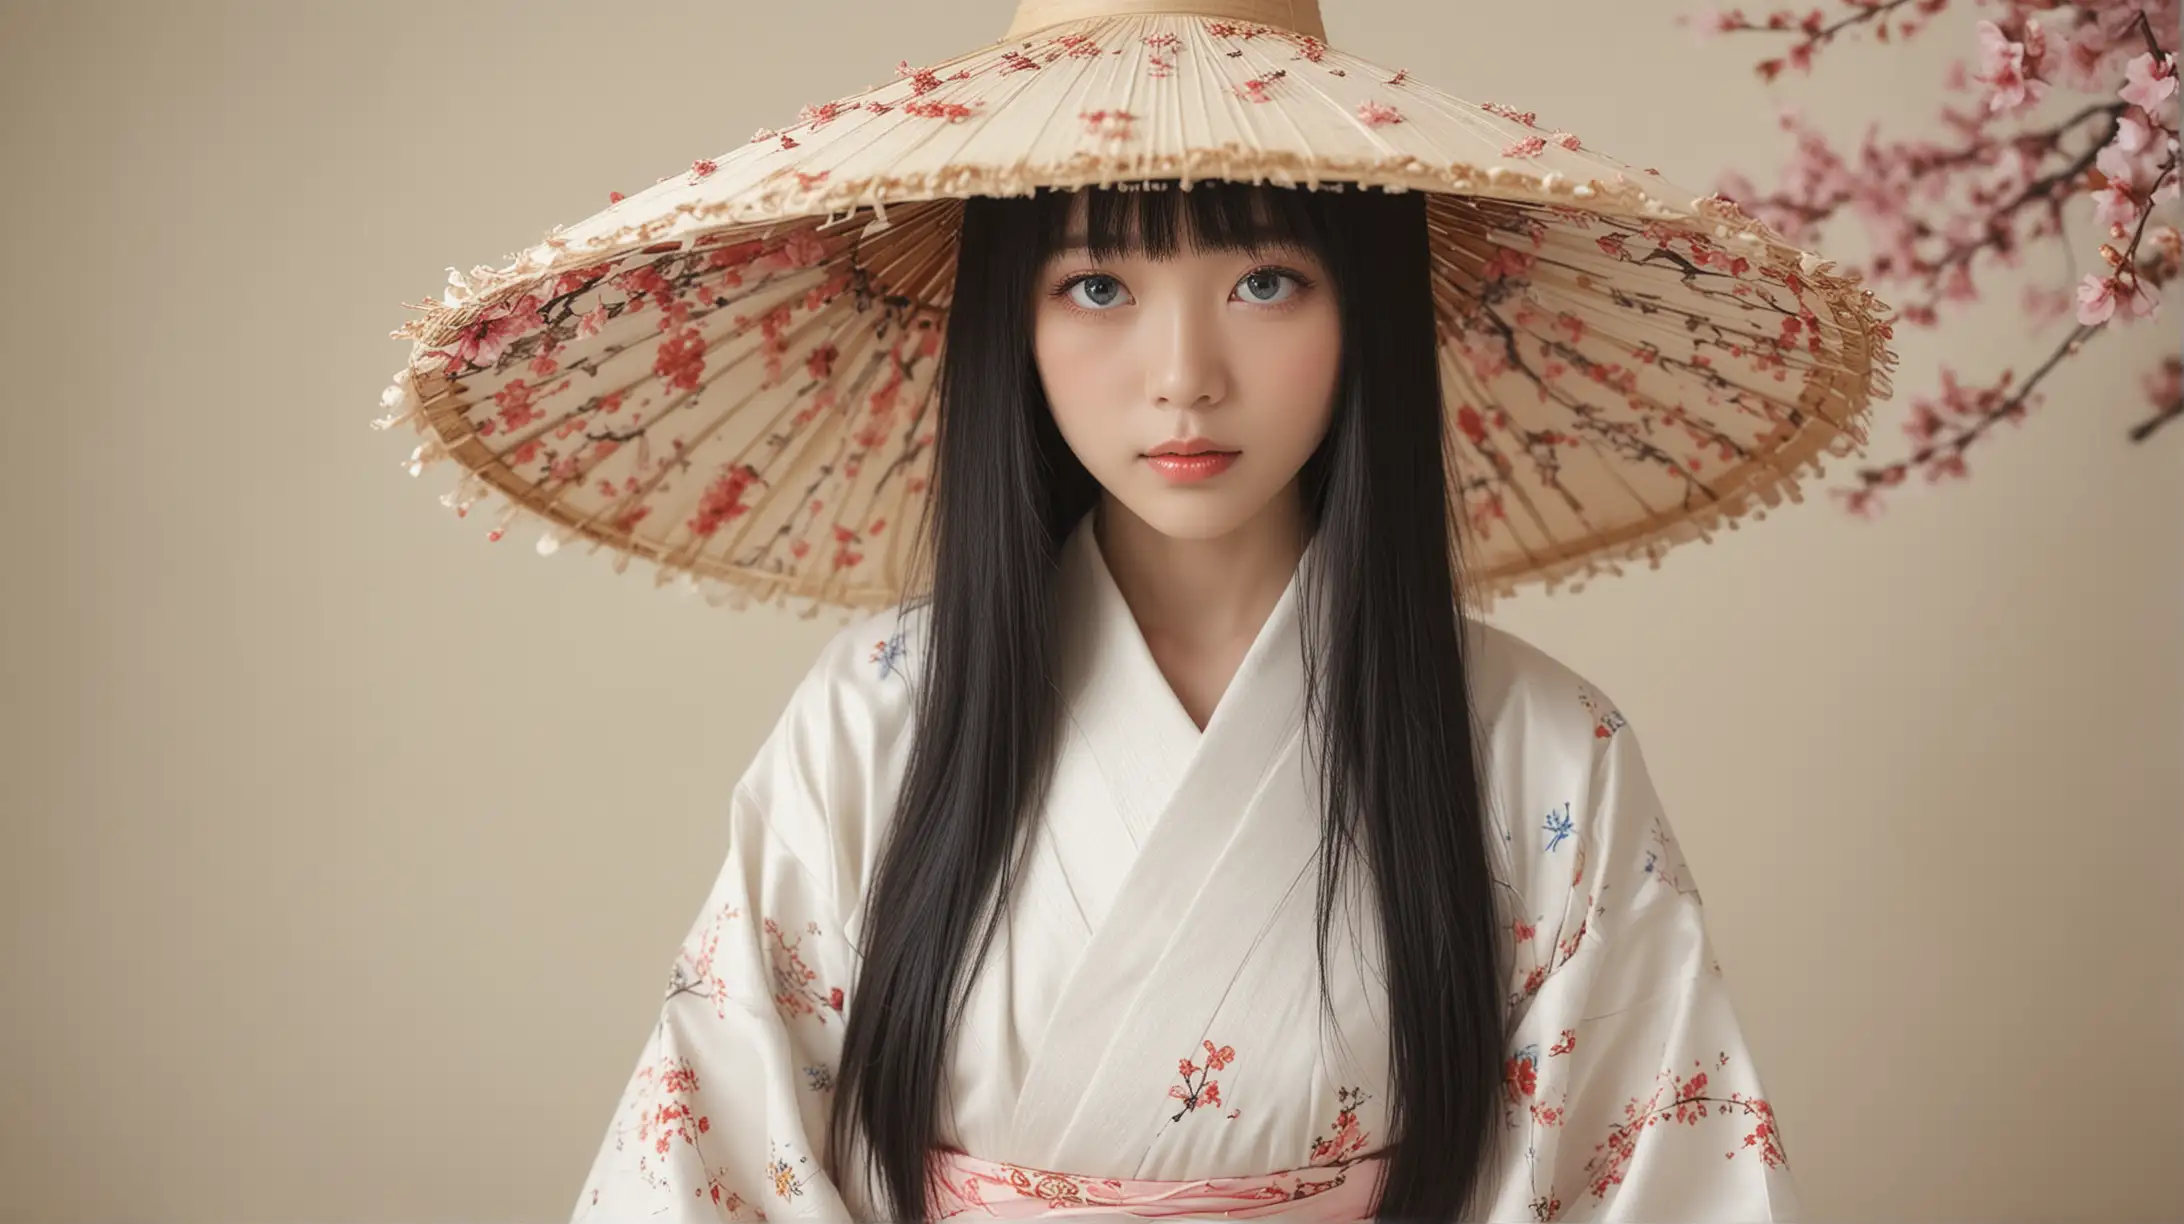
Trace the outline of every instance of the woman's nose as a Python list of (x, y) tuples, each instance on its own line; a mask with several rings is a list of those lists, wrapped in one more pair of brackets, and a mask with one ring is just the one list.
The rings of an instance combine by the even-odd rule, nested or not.
[(1153, 402), (1164, 407), (1188, 408), (1219, 401), (1223, 394), (1225, 357), (1221, 349), (1218, 320), (1209, 312), (1189, 303), (1173, 303), (1157, 314), (1148, 343), (1148, 393)]

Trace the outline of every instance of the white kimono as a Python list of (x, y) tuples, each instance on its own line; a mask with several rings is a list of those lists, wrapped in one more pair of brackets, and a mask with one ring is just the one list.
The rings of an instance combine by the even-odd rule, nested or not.
[[(970, 999), (951, 1059), (946, 1140), (979, 1159), (1101, 1177), (1166, 1180), (1237, 1176), (1348, 1162), (1381, 1147), (1389, 1089), (1383, 995), (1371, 986), (1376, 932), (1354, 943), (1338, 910), (1331, 987), (1338, 1025), (1323, 1032), (1313, 939), (1318, 813), (1301, 722), (1303, 685), (1293, 578), (1201, 732), (1168, 687), (1101, 558), (1086, 516), (1066, 545), (1065, 730), (1056, 775), (1012, 909)], [(1648, 776), (1634, 733), (1602, 692), (1543, 652), (1496, 628), (1466, 620), (1475, 708), (1485, 725), (1510, 962), (1503, 1157), (1489, 1172), (1491, 1220), (1765, 1221), (1793, 1219), (1796, 1197), (1783, 1142), (1709, 942), (1698, 890)], [(880, 1219), (870, 1184), (836, 1184), (822, 1170), (822, 1142), (846, 1008), (855, 1006), (859, 908), (905, 768), (924, 612), (870, 615), (832, 639), (731, 795), (729, 854), (671, 970), (663, 1005), (576, 1203), (574, 1220)]]

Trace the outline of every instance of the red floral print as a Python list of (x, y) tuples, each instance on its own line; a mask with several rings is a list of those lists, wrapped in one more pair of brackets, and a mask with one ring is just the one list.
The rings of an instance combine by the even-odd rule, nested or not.
[(898, 62), (897, 71), (898, 75), (910, 80), (913, 96), (921, 95), (940, 87), (941, 82), (937, 75), (929, 68), (919, 67), (913, 68), (906, 59)]
[(1183, 1102), (1182, 1108), (1170, 1118), (1178, 1122), (1184, 1115), (1203, 1105), (1218, 1107), (1222, 1102), (1218, 1083), (1210, 1078), (1213, 1072), (1221, 1070), (1234, 1061), (1236, 1054), (1232, 1046), (1215, 1047), (1210, 1040), (1202, 1041), (1206, 1064), (1202, 1067), (1189, 1058), (1179, 1059), (1178, 1070), (1183, 1082), (1179, 1085), (1170, 1085), (1169, 1096)]
[[(845, 998), (839, 987), (822, 993), (811, 985), (819, 975), (800, 958), (800, 941), (789, 941), (773, 919), (766, 919), (763, 925), (768, 938), (769, 954), (775, 989), (774, 1002), (786, 1020), (809, 1017), (824, 1025), (828, 1012), (840, 1014)], [(807, 924), (807, 933), (817, 933), (817, 927)]]
[(1080, 113), (1080, 119), (1084, 121), (1087, 135), (1116, 140), (1130, 139), (1134, 134), (1132, 128), (1136, 116), (1127, 111), (1102, 109)]
[[(1787, 1164), (1769, 1101), (1732, 1092), (1726, 1098), (1707, 1095), (1708, 1074), (1702, 1069), (1686, 1079), (1665, 1068), (1658, 1076), (1654, 1092), (1644, 1099), (1633, 1097), (1624, 1105), (1625, 1121), (1614, 1127), (1594, 1148), (1595, 1156), (1587, 1165), (1586, 1176), (1594, 1197), (1603, 1198), (1611, 1187), (1620, 1184), (1645, 1131), (1667, 1123), (1696, 1126), (1712, 1112), (1727, 1116), (1741, 1115), (1754, 1123), (1739, 1148), (1724, 1153), (1725, 1158), (1734, 1159), (1742, 1148), (1756, 1149), (1760, 1160), (1771, 1168)], [(1726, 1065), (1729, 1056), (1723, 1052), (1715, 1065)]]
[(710, 538), (723, 522), (746, 513), (750, 507), (743, 501), (743, 494), (750, 485), (758, 481), (759, 475), (755, 469), (746, 464), (733, 466), (720, 474), (708, 488), (694, 515), (686, 524), (693, 533)]
[(915, 117), (940, 119), (953, 123), (970, 117), (974, 112), (974, 107), (955, 102), (927, 101), (915, 101), (902, 104), (904, 113)]
[(1264, 103), (1274, 100), (1267, 90), (1286, 76), (1286, 71), (1278, 69), (1263, 76), (1251, 78), (1235, 88), (1238, 96), (1255, 103)]
[(660, 349), (653, 353), (653, 372), (676, 391), (695, 391), (699, 378), (705, 374), (705, 339), (696, 328), (685, 328), (660, 343)]
[(1310, 1158), (1311, 1164), (1336, 1164), (1364, 1149), (1369, 1137), (1357, 1122), (1357, 1108), (1368, 1096), (1359, 1087), (1338, 1087), (1338, 1109), (1330, 1135), (1315, 1139)]
[(1527, 126), (1536, 126), (1537, 112), (1519, 112), (1512, 108), (1491, 102), (1482, 102), (1480, 105), (1482, 109), (1499, 116)]
[(815, 130), (838, 117), (847, 109), (841, 99), (820, 104), (806, 106), (800, 111), (799, 119)]

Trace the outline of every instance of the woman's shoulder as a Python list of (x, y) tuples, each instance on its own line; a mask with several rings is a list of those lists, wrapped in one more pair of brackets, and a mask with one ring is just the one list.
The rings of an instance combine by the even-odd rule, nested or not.
[(926, 614), (922, 606), (899, 605), (854, 614), (826, 640), (785, 703), (771, 733), (739, 785), (745, 799), (762, 810), (773, 838), (826, 884), (831, 899), (848, 911), (868, 874), (906, 768), (915, 711), (915, 663), (921, 658)]
[(1519, 732), (1536, 746), (1542, 741), (1587, 755), (1617, 735), (1626, 723), (1613, 698), (1585, 673), (1518, 634), (1483, 621), (1466, 618), (1465, 662), (1476, 716), (1490, 734), (1501, 735)]
[(924, 605), (902, 604), (856, 613), (825, 642), (783, 711), (788, 733), (806, 750), (833, 755), (837, 768), (854, 773), (885, 773), (890, 760), (906, 747), (915, 711), (916, 684), (925, 644), (923, 631), (929, 615)]
[(874, 715), (891, 715), (906, 707), (915, 687), (915, 664), (921, 662), (930, 614), (929, 604), (921, 600), (854, 614), (824, 645), (812, 668), (812, 677), (869, 706)]

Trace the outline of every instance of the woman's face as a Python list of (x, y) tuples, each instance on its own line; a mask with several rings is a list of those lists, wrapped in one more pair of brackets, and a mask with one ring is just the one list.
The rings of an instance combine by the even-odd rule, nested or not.
[[(1107, 492), (1150, 526), (1173, 538), (1205, 539), (1223, 536), (1250, 520), (1279, 496), (1294, 497), (1293, 479), (1324, 437), (1331, 417), (1341, 350), (1335, 292), (1324, 266), (1301, 248), (1275, 248), (1253, 255), (1193, 251), (1186, 234), (1173, 257), (1161, 262), (1140, 254), (1096, 265), (1082, 247), (1084, 205), (1080, 198), (1070, 243), (1042, 271), (1034, 313), (1034, 359), (1057, 426), (1072, 451)], [(1151, 454), (1164, 444), (1197, 441), (1182, 450), (1224, 452), (1227, 457), (1162, 459)]]

